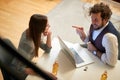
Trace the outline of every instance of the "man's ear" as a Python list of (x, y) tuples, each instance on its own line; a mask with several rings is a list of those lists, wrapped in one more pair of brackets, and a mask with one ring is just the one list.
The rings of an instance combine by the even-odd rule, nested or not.
[(102, 20), (104, 23), (105, 25), (107, 23), (109, 19), (102, 19)]

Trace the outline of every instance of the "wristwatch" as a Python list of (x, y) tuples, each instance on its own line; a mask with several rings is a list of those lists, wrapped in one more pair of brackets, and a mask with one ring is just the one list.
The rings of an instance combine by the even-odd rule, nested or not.
[(97, 51), (95, 50), (94, 49), (93, 54), (96, 56), (97, 55)]

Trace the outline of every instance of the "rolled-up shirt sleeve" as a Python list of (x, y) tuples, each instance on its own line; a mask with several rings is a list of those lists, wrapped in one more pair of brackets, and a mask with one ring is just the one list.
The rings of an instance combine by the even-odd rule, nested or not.
[(114, 34), (108, 33), (103, 36), (102, 44), (106, 51), (106, 53), (103, 53), (101, 57), (101, 60), (105, 63), (111, 66), (115, 66), (116, 62), (117, 62), (118, 54), (118, 43), (117, 38)]
[(50, 52), (52, 47), (48, 47), (47, 44), (46, 44), (43, 42), (41, 42), (40, 47), (41, 48), (46, 52), (44, 53), (49, 53)]

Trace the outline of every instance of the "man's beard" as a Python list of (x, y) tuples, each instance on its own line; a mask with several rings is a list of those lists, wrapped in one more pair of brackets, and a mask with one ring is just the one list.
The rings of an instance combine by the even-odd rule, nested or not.
[(99, 27), (95, 28), (97, 27), (94, 27), (99, 25), (93, 24), (93, 26), (94, 30), (98, 30), (102, 28), (104, 25), (102, 21), (102, 23)]

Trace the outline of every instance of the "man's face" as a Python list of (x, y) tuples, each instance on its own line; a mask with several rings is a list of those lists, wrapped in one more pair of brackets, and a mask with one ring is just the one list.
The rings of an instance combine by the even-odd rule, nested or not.
[(91, 18), (92, 24), (94, 29), (97, 30), (103, 27), (104, 25), (104, 23), (101, 17), (101, 13), (93, 13), (91, 14)]

